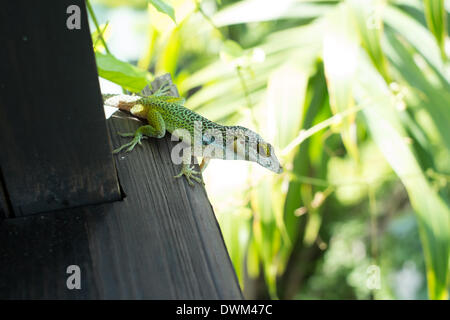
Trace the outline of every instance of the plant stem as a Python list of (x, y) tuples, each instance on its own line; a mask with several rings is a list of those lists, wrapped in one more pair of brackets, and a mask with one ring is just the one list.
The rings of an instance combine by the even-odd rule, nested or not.
[(300, 144), (309, 137), (325, 128), (341, 121), (342, 121), (342, 118), (353, 114), (361, 110), (363, 108), (360, 106), (354, 108), (348, 109), (340, 113), (338, 113), (331, 117), (325, 120), (306, 130), (301, 130), (297, 137), (292, 140), (282, 151), (281, 154), (285, 156), (291, 152), (294, 148)]
[(108, 47), (104, 39), (98, 23), (96, 17), (89, 0), (86, 0), (86, 4), (89, 14), (91, 17), (93, 21), (100, 39), (102, 42), (104, 46), (107, 53), (110, 54), (109, 48)]

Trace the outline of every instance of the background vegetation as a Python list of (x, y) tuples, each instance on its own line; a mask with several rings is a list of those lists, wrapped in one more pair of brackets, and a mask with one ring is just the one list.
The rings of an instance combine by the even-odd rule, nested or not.
[[(450, 5), (442, 0), (349, 0), (345, 1), (245, 0), (241, 1), (185, 0), (98, 0), (88, 5), (92, 21), (93, 39), (100, 76), (132, 91), (138, 92), (156, 75), (170, 72), (182, 95), (187, 97), (187, 107), (215, 121), (225, 124), (239, 124), (253, 129), (273, 143), (285, 169), (284, 174), (276, 175), (250, 163), (217, 160), (212, 162), (204, 174), (208, 193), (214, 208), (241, 285), (247, 298), (315, 299), (412, 299), (417, 298), (448, 299), (449, 281), (450, 219), (449, 201), (450, 157), (450, 107), (448, 18)], [(103, 91), (118, 90), (102, 80)]]

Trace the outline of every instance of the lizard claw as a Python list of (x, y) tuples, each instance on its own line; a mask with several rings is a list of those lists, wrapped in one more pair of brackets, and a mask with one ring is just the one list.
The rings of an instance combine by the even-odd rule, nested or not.
[(201, 174), (201, 172), (194, 170), (194, 167), (190, 167), (189, 165), (183, 165), (181, 170), (179, 174), (173, 177), (175, 178), (179, 178), (184, 175), (186, 178), (189, 184), (189, 185), (194, 186), (194, 184), (191, 179), (192, 179), (199, 183), (204, 185), (204, 184), (203, 180), (199, 177), (195, 176)]
[(114, 149), (113, 152), (114, 154), (118, 153), (124, 149), (124, 148), (128, 148), (126, 150), (126, 152), (131, 152), (137, 144), (142, 145), (141, 140), (145, 137), (140, 133), (137, 132), (132, 134), (128, 133), (123, 134), (119, 133), (122, 137), (127, 137), (134, 136), (134, 137), (130, 142), (123, 145), (118, 148)]

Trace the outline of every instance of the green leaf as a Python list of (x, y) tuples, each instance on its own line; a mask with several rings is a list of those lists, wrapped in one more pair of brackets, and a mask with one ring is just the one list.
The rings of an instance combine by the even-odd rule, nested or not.
[(284, 64), (270, 75), (267, 88), (267, 101), (268, 109), (267, 113), (268, 126), (273, 128), (272, 132), (268, 132), (268, 139), (272, 141), (276, 147), (280, 150), (284, 148), (297, 136), (303, 121), (304, 105), (306, 90), (309, 74), (292, 64)]
[(381, 45), (381, 37), (383, 33), (383, 26), (381, 18), (384, 2), (380, 0), (370, 0), (366, 1), (356, 0), (351, 0), (349, 3), (355, 18), (360, 39), (363, 46), (368, 53), (372, 61), (378, 70), (389, 83), (389, 79), (386, 59), (383, 53)]
[[(302, 125), (302, 129), (306, 129), (311, 127), (320, 108), (328, 108), (326, 104), (327, 95), (325, 81), (322, 68), (314, 77), (310, 81), (308, 87), (307, 104), (306, 102), (307, 110)], [(292, 243), (295, 243), (298, 236), (299, 230), (298, 226), (302, 218), (295, 215), (295, 211), (302, 205), (303, 205), (299, 196), (302, 183), (292, 178), (289, 183), (289, 187), (285, 199), (284, 211), (286, 228), (290, 239)], [(306, 176), (309, 174), (311, 158), (309, 154), (311, 139), (307, 139), (299, 146), (293, 160), (293, 174), (300, 176)], [(320, 148), (322, 153), (322, 142)], [(290, 253), (290, 247), (287, 253)]]
[(181, 42), (179, 28), (175, 27), (172, 31), (168, 40), (165, 44), (163, 51), (161, 53), (156, 65), (156, 69), (155, 74), (160, 74), (165, 73), (176, 74), (177, 65), (179, 58)]
[(446, 22), (447, 14), (444, 5), (444, 0), (424, 0), (424, 7), (425, 15), (428, 27), (435, 37), (440, 49), (442, 56), (444, 60), (446, 59), (445, 46), (445, 40), (447, 33), (447, 20)]
[(167, 15), (176, 23), (175, 14), (173, 7), (165, 2), (166, 1), (158, 0), (149, 0), (149, 1), (158, 11)]
[[(325, 71), (330, 98), (330, 105), (334, 114), (342, 113), (354, 107), (354, 103), (352, 91), (355, 80), (355, 74), (358, 60), (357, 53), (358, 47), (354, 29), (355, 27), (351, 18), (349, 9), (346, 5), (342, 5), (328, 17), (328, 28), (324, 37), (323, 56)], [(359, 156), (356, 141), (355, 114), (343, 118), (340, 129), (343, 142), (349, 154), (357, 161)]]
[(225, 243), (236, 272), (241, 287), (243, 287), (244, 279), (244, 265), (246, 248), (249, 246), (250, 230), (249, 218), (251, 214), (249, 209), (244, 207), (236, 212), (222, 212), (218, 217)]
[(386, 24), (400, 34), (412, 46), (420, 53), (428, 64), (432, 67), (434, 72), (440, 77), (446, 80), (448, 75), (445, 74), (445, 68), (442, 60), (439, 48), (431, 33), (418, 21), (404, 12), (392, 6), (387, 6), (383, 13), (383, 18)]
[(276, 20), (284, 18), (295, 19), (312, 19), (317, 17), (334, 7), (334, 3), (339, 1), (329, 1), (326, 3), (321, 3), (321, 1), (308, 1), (282, 0), (275, 1), (271, 0), (247, 0), (237, 2), (218, 12), (213, 18), (215, 25), (219, 27), (236, 24)]
[(253, 237), (250, 242), (248, 249), (247, 256), (247, 270), (249, 277), (253, 278), (257, 278), (259, 276), (260, 272), (260, 267), (259, 269), (260, 263), (257, 247), (255, 242), (255, 238)]
[(223, 44), (221, 49), (220, 54), (221, 59), (225, 62), (229, 62), (233, 61), (233, 60), (241, 57), (244, 53), (244, 51), (240, 45), (236, 42), (232, 40), (225, 40)]
[(322, 217), (319, 210), (312, 205), (313, 200), (313, 196), (312, 192), (313, 188), (312, 186), (304, 183), (301, 187), (301, 194), (303, 202), (307, 205), (308, 209), (307, 216), (308, 214), (308, 219), (306, 225), (304, 235), (303, 242), (305, 246), (310, 246), (316, 241), (322, 221)]
[(395, 36), (391, 32), (387, 32), (386, 51), (388, 57), (396, 68), (399, 75), (399, 79), (403, 79), (408, 85), (412, 87), (417, 105), (430, 115), (441, 139), (442, 143), (450, 150), (450, 130), (447, 129), (450, 122), (450, 115), (448, 108), (450, 101), (449, 87), (444, 78), (438, 85), (433, 85), (431, 79), (427, 78), (427, 74), (424, 69), (419, 67), (414, 59), (410, 49), (401, 41)]
[(356, 98), (363, 108), (363, 113), (372, 137), (390, 165), (402, 181), (408, 193), (410, 201), (417, 217), (427, 270), (428, 290), (431, 299), (446, 299), (449, 274), (450, 235), (450, 210), (448, 206), (436, 190), (434, 190), (420, 166), (411, 148), (406, 141), (406, 134), (396, 110), (393, 96), (384, 80), (374, 68), (365, 53), (361, 51), (357, 85), (355, 87), (355, 94)]
[(255, 239), (255, 244), (257, 248), (263, 267), (265, 279), (270, 294), (272, 298), (277, 298), (277, 293), (276, 279), (278, 268), (278, 262), (275, 258), (281, 246), (281, 235), (276, 222), (276, 216), (274, 212), (273, 203), (274, 191), (272, 179), (264, 179), (255, 187), (251, 191), (251, 203), (254, 214), (253, 230)]
[(113, 55), (97, 52), (95, 53), (98, 72), (100, 77), (104, 78), (121, 86), (125, 89), (134, 92), (140, 92), (148, 83), (149, 73), (130, 64), (117, 59)]

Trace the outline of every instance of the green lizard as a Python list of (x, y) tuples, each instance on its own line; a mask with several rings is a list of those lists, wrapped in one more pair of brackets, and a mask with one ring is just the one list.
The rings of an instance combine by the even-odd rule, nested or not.
[[(125, 149), (128, 153), (146, 137), (162, 138), (167, 131), (176, 135), (176, 129), (183, 129), (189, 132), (188, 143), (192, 146), (196, 137), (196, 129), (200, 123), (200, 149), (194, 146), (192, 155), (203, 158), (200, 168), (201, 172), (196, 171), (190, 164), (184, 161), (180, 173), (175, 178), (185, 175), (190, 185), (194, 185), (191, 178), (200, 183), (204, 182), (197, 176), (203, 171), (211, 158), (230, 159), (253, 161), (274, 172), (281, 173), (282, 169), (271, 145), (263, 140), (258, 134), (244, 127), (238, 126), (224, 126), (211, 121), (184, 107), (185, 99), (168, 95), (167, 94), (171, 86), (163, 85), (160, 89), (150, 96), (144, 97), (128, 95), (103, 95), (104, 104), (126, 111), (139, 118), (147, 120), (148, 124), (140, 127), (133, 133), (118, 133), (124, 137), (131, 137), (131, 141), (114, 150), (115, 154)], [(212, 147), (216, 152), (205, 153), (208, 147), (210, 152)]]

